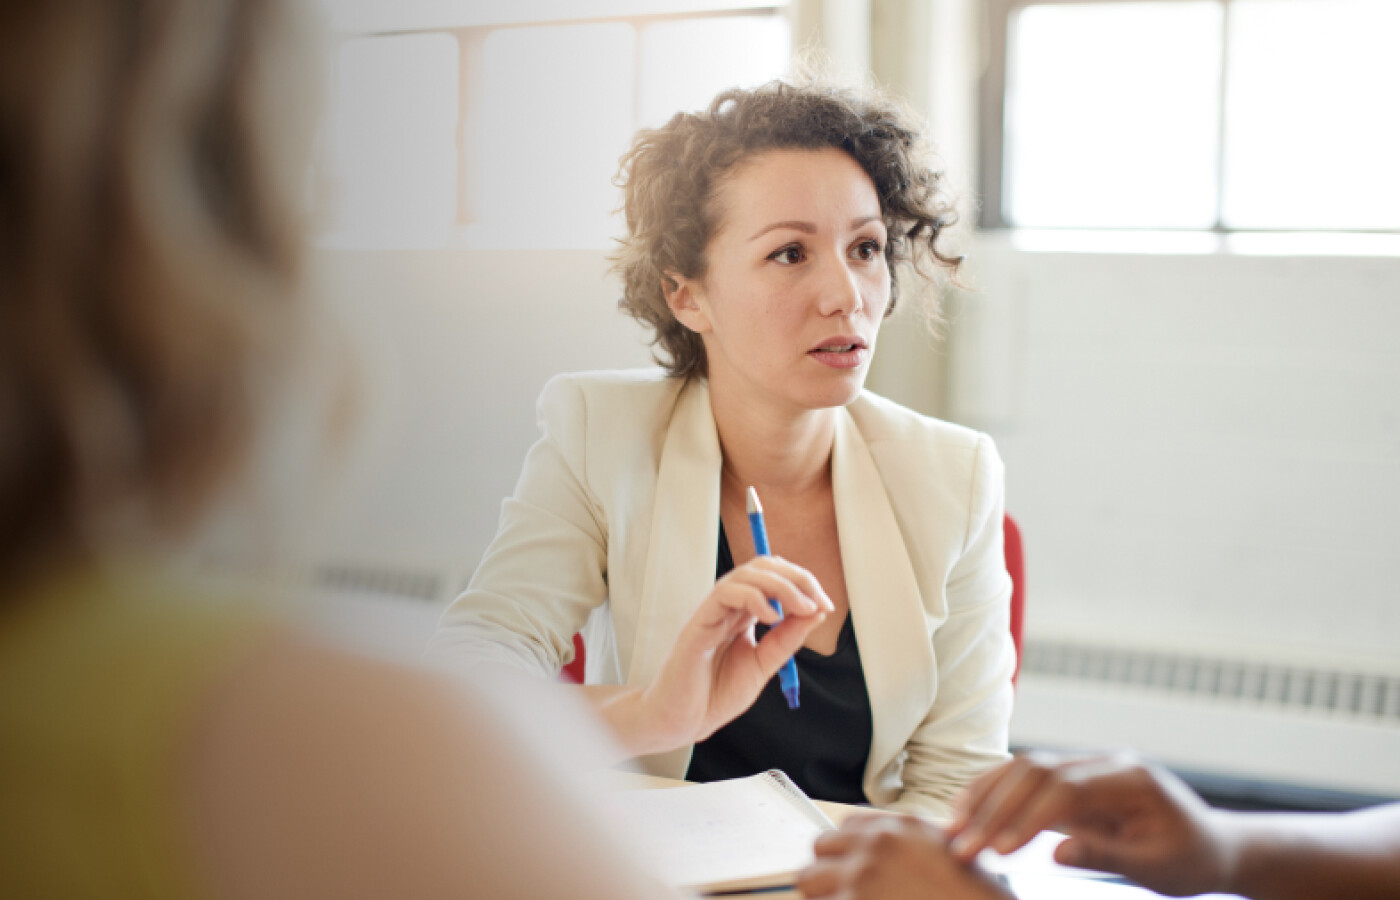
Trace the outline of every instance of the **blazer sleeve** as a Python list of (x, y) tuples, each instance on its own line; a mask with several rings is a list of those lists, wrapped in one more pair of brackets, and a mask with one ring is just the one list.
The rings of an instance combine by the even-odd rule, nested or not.
[(1016, 654), (1010, 632), (1011, 579), (1006, 571), (1003, 546), (1004, 468), (990, 438), (979, 434), (972, 471), (965, 545), (946, 582), (947, 618), (935, 631), (932, 640), (937, 669), (935, 702), (906, 745), (902, 793), (891, 806), (895, 809), (941, 819), (951, 818), (952, 800), (972, 779), (1008, 758), (1009, 724), (1013, 700), (1012, 678)]
[(592, 610), (606, 601), (607, 526), (602, 505), (587, 487), (587, 410), (584, 393), (568, 375), (551, 379), (539, 397), (538, 416), (543, 435), (529, 451), (515, 492), (503, 504), (498, 531), (466, 589), (446, 610), (426, 653), (431, 663), (459, 671), (483, 663), (506, 664), (552, 679), (573, 656), (572, 639)]

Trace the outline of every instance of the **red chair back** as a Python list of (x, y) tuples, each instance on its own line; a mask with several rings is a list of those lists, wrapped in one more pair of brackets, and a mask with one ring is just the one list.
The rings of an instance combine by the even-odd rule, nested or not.
[(573, 635), (573, 644), (575, 653), (572, 661), (564, 666), (561, 673), (560, 680), (578, 684), (584, 684), (585, 662), (585, 648), (581, 632)]
[[(1009, 514), (1004, 517), (1004, 550), (1005, 564), (1013, 585), (1010, 616), (1010, 627), (1016, 654), (1016, 666), (1013, 672), (1013, 686), (1018, 676), (1022, 651), (1022, 636), (1025, 598), (1025, 584), (1023, 550), (1020, 529)], [(577, 633), (572, 637), (575, 654), (572, 661), (563, 667), (561, 680), (579, 684), (584, 683), (585, 661), (585, 649), (582, 635)]]
[(1017, 681), (1022, 655), (1022, 642), (1025, 596), (1025, 582), (1023, 549), (1020, 528), (1008, 513), (1004, 518), (1004, 549), (1005, 565), (1012, 582), (1012, 591), (1010, 615), (1010, 627), (1017, 659), (1013, 675), (1013, 686)]

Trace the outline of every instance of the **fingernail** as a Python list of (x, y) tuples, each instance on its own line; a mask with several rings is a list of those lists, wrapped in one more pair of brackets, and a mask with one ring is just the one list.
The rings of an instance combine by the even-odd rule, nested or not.
[(965, 832), (957, 836), (949, 846), (950, 852), (957, 856), (963, 856), (967, 854), (973, 845), (972, 834)]

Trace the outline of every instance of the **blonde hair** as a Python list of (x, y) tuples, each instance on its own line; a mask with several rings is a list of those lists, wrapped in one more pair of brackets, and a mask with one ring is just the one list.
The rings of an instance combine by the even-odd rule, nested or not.
[(119, 532), (159, 540), (180, 535), (202, 512), (250, 447), (260, 399), (297, 331), (303, 251), (301, 193), (316, 72), (307, 70), (308, 30), (304, 12), (287, 0), (48, 0), (4, 5), (0, 29), (0, 584), (91, 553)]

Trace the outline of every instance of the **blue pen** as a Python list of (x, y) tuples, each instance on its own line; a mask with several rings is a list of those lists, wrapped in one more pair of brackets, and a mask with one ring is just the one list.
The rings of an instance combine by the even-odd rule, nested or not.
[[(769, 556), (770, 552), (762, 508), (755, 490), (751, 485), (747, 490), (747, 513), (756, 553), (760, 556)], [(782, 692), (790, 709), (799, 708), (799, 683), (797, 670), (794, 660), (790, 657), (779, 669), (779, 679)], [(769, 598), (769, 602), (778, 615), (780, 621), (783, 617), (783, 613), (780, 605), (776, 599)]]

